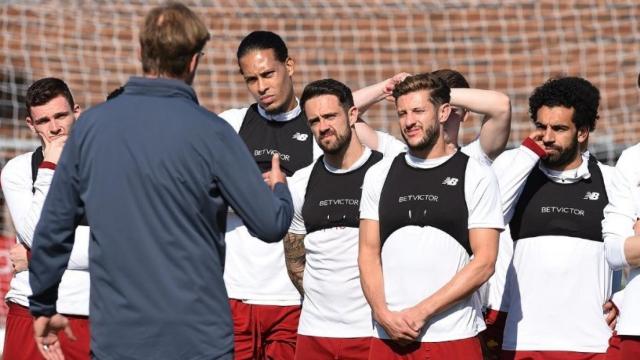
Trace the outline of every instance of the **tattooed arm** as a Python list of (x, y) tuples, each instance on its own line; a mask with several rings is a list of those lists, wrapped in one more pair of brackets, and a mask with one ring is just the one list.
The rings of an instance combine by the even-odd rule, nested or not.
[(288, 232), (283, 241), (284, 247), (285, 261), (289, 277), (300, 294), (304, 297), (303, 278), (305, 263), (305, 252), (304, 241), (305, 235), (296, 234)]

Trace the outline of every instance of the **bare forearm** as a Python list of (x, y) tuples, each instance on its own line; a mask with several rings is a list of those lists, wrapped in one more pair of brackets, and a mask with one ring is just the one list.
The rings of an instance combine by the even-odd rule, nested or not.
[(384, 293), (384, 284), (380, 261), (360, 257), (359, 261), (361, 286), (362, 286), (363, 292), (370, 306), (375, 314), (383, 312), (387, 310), (386, 301)]
[(511, 113), (510, 99), (507, 95), (497, 91), (480, 89), (453, 88), (455, 89), (451, 89), (451, 105), (464, 107), (473, 112), (486, 115), (493, 118), (499, 118), (502, 120)]
[(293, 284), (302, 296), (303, 294), (304, 296), (303, 281), (304, 270), (306, 261), (305, 258), (304, 235), (288, 233), (283, 240), (285, 259), (288, 274)]
[(385, 85), (388, 80), (385, 80), (376, 84), (368, 86), (353, 92), (353, 97), (355, 106), (359, 109), (359, 113), (362, 115), (369, 107), (385, 98), (388, 94), (384, 91), (385, 89)]
[(447, 309), (470, 295), (475, 291), (490, 278), (494, 271), (495, 262), (487, 261), (481, 261), (477, 259), (473, 259), (466, 266), (453, 277), (450, 281), (437, 291), (417, 305), (426, 314), (430, 317)]

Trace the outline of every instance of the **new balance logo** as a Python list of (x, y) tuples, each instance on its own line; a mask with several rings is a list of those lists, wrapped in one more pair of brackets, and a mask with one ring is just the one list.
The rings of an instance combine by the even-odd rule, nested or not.
[(292, 136), (292, 138), (302, 142), (307, 140), (308, 136), (308, 134), (304, 134), (297, 132)]
[(586, 200), (598, 200), (600, 195), (598, 192), (587, 192), (583, 199)]
[(450, 186), (456, 186), (458, 182), (458, 178), (448, 177), (446, 177), (442, 183), (442, 184)]

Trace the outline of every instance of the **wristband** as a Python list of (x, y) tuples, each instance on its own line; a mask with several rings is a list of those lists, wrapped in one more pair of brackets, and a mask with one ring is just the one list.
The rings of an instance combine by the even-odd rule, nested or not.
[(535, 141), (530, 138), (526, 137), (522, 143), (522, 145), (526, 147), (532, 151), (541, 158), (545, 158), (547, 155), (543, 148), (538, 145)]

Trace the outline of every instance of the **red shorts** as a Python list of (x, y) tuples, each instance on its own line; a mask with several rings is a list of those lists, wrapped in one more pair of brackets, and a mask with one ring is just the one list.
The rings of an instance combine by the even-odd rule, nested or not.
[(609, 346), (607, 350), (606, 360), (623, 360), (623, 358), (621, 354), (621, 337), (617, 335), (617, 334), (615, 331), (609, 340)]
[(511, 351), (503, 350), (502, 355), (502, 360), (607, 360), (607, 353), (589, 353), (565, 351)]
[[(9, 311), (7, 317), (5, 334), (3, 358), (10, 360), (37, 360), (44, 359), (40, 354), (34, 339), (33, 324), (33, 318), (27, 308), (12, 302), (8, 302)], [(90, 360), (90, 341), (89, 322), (87, 317), (83, 317), (70, 315), (64, 315), (68, 318), (71, 329), (76, 339), (75, 341), (69, 339), (63, 331), (59, 332), (58, 336), (62, 350), (66, 359), (71, 360)]]
[(415, 342), (405, 346), (402, 346), (390, 340), (384, 340), (376, 338), (372, 338), (369, 360), (390, 360), (394, 359), (413, 360), (446, 360), (450, 359), (479, 360), (483, 360), (480, 342), (477, 336), (472, 338), (457, 340), (438, 342)]
[(620, 353), (621, 359), (640, 359), (640, 336), (620, 336)]
[(368, 360), (371, 342), (371, 337), (353, 338), (335, 338), (299, 335), (298, 334), (295, 355), (295, 360), (322, 359), (349, 360)]
[(235, 299), (230, 299), (230, 304), (234, 327), (234, 359), (239, 360), (260, 360), (264, 359), (285, 360), (293, 360), (295, 353), (297, 330), (301, 307), (299, 305), (291, 306), (261, 305), (247, 304)]

